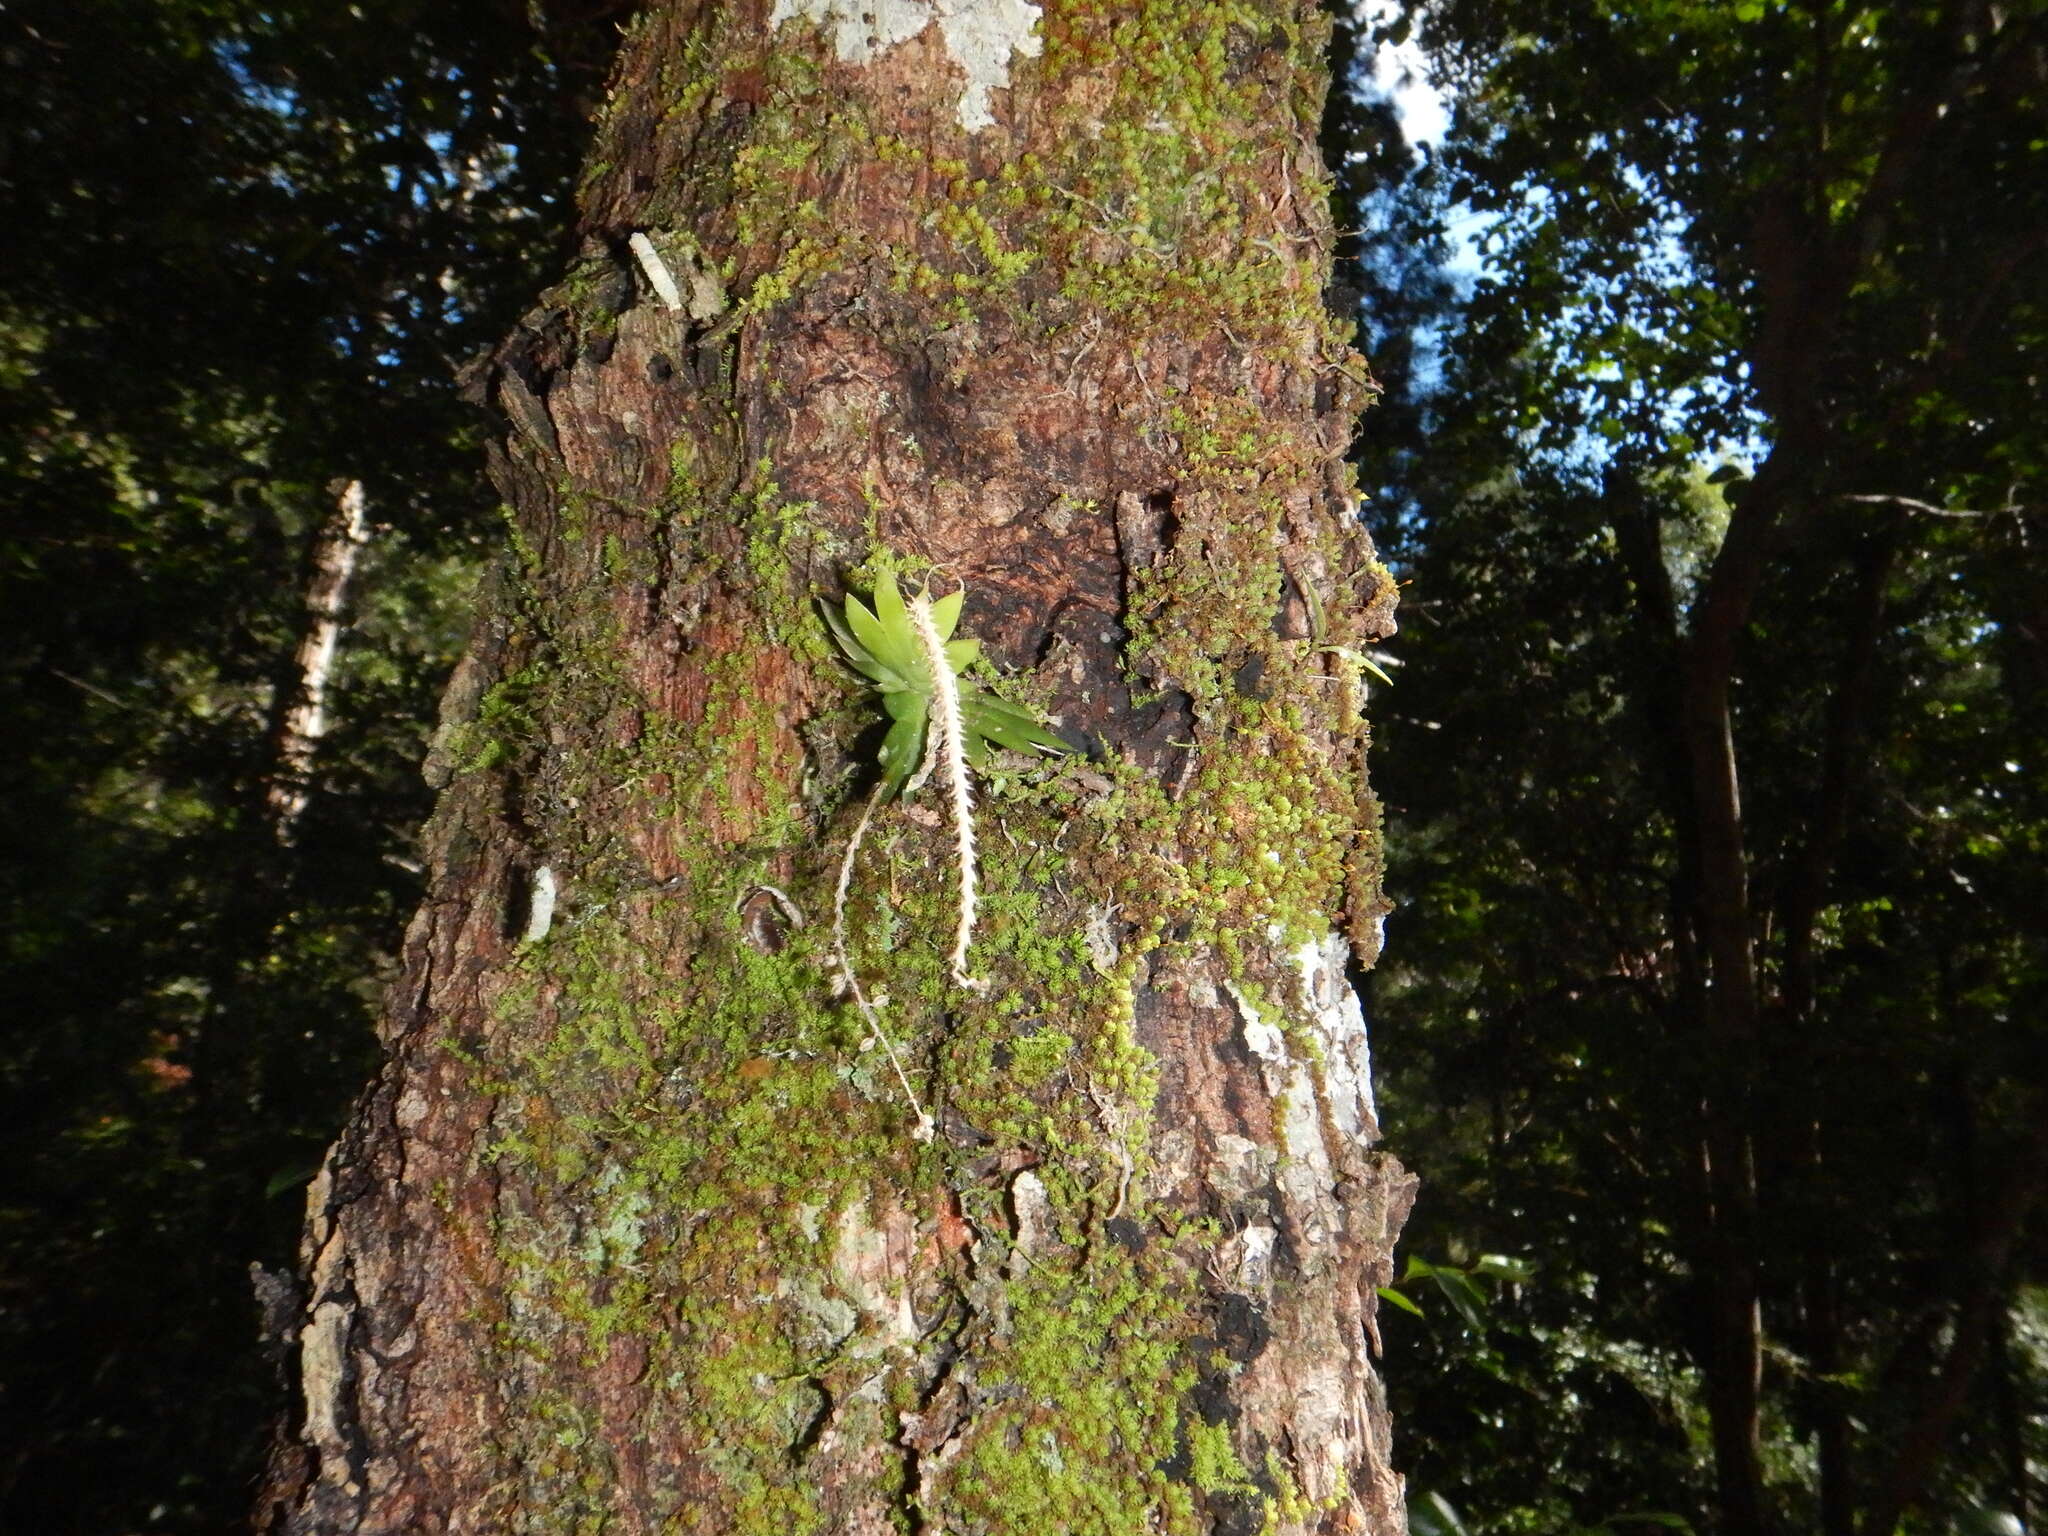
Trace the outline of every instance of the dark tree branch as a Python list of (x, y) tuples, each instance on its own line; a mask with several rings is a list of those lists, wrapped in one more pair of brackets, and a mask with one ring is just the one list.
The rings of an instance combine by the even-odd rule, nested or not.
[(1979, 519), (2006, 516), (2026, 516), (2031, 509), (2025, 505), (2014, 504), (1988, 509), (1967, 509), (1943, 507), (1901, 495), (1882, 493), (1840, 495), (1837, 499), (1844, 502), (1890, 506), (1900, 511), (1917, 515), (1956, 519)]

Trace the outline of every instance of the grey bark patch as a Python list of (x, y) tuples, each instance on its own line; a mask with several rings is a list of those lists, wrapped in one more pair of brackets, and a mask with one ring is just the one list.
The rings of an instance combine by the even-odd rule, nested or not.
[(1009, 86), (1012, 56), (1038, 57), (1044, 47), (1035, 29), (1042, 10), (1030, 0), (778, 0), (770, 22), (775, 28), (793, 19), (812, 19), (832, 37), (840, 61), (864, 65), (937, 23), (948, 55), (967, 77), (958, 97), (957, 121), (971, 133), (994, 124), (991, 91)]

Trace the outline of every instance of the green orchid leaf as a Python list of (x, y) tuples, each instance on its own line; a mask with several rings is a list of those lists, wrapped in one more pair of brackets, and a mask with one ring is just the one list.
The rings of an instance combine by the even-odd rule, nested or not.
[(898, 718), (886, 736), (879, 757), (884, 783), (884, 799), (893, 799), (901, 794), (906, 782), (917, 769), (924, 756), (926, 726), (923, 710), (915, 716)]
[[(892, 573), (878, 575), (868, 605), (849, 593), (840, 612), (821, 602), (820, 608), (828, 628), (850, 665), (880, 691), (891, 725), (879, 754), (885, 795), (899, 797), (922, 764), (927, 747), (935, 684), (908, 608)], [(941, 636), (947, 666), (960, 697), (962, 750), (970, 763), (980, 767), (993, 746), (1021, 752), (1061, 753), (1071, 749), (1031, 712), (1000, 699), (958, 675), (980, 657), (980, 642), (972, 637), (949, 639), (960, 621), (965, 589), (932, 601), (929, 611), (935, 631)]]
[(909, 686), (899, 675), (881, 663), (854, 637), (845, 620), (828, 605), (820, 603), (820, 612), (850, 666), (881, 688), (898, 689)]
[(878, 618), (855, 597), (849, 595), (845, 604), (845, 617), (854, 637), (870, 659), (887, 670), (903, 674), (902, 659)]
[(887, 632), (904, 640), (915, 646), (915, 632), (893, 574), (885, 571), (877, 578), (871, 597), (876, 618)]
[[(873, 630), (858, 634), (877, 661), (894, 672), (912, 686), (929, 687), (923, 649), (893, 576), (886, 573), (876, 581), (872, 597)], [(849, 606), (857, 600), (849, 597)]]
[(883, 702), (892, 719), (922, 721), (928, 717), (930, 703), (929, 694), (906, 688), (898, 690), (885, 690)]
[(820, 614), (834, 638), (844, 652), (851, 658), (857, 655), (872, 660), (866, 651), (853, 636), (842, 614), (834, 609), (833, 605), (822, 599), (818, 599), (817, 604)]
[(963, 691), (962, 711), (966, 715), (1039, 730), (1036, 715), (980, 688), (974, 687)]
[(1007, 748), (1028, 753), (1037, 750), (1061, 754), (1070, 750), (1065, 742), (1047, 730), (1026, 712), (978, 689), (962, 699), (963, 721), (971, 737), (983, 737)]

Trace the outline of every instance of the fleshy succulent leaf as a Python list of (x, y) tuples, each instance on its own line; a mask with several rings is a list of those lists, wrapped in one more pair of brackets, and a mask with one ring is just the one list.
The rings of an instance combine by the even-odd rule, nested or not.
[(856, 597), (849, 595), (845, 604), (845, 615), (847, 626), (870, 659), (890, 670), (900, 672), (887, 635), (879, 619)]
[(957, 626), (965, 595), (964, 587), (948, 595), (940, 598), (930, 603), (930, 615), (932, 623), (941, 640), (950, 640)]
[(898, 717), (886, 736), (879, 755), (883, 776), (885, 800), (900, 796), (909, 777), (915, 772), (923, 757), (926, 728), (924, 712), (920, 710), (915, 716)]
[(980, 641), (973, 638), (963, 638), (946, 644), (944, 648), (947, 659), (956, 674), (963, 673), (980, 655)]
[(893, 574), (883, 570), (876, 579), (871, 596), (876, 619), (891, 633), (911, 639), (915, 636), (906, 607)]
[(962, 696), (962, 719), (971, 736), (983, 738), (1014, 750), (1028, 752), (1035, 750), (1058, 753), (1070, 750), (1065, 742), (1044, 728), (1028, 713), (978, 689)]
[(930, 702), (929, 695), (917, 690), (907, 689), (885, 691), (883, 700), (885, 708), (893, 720), (924, 720), (928, 715)]
[(821, 603), (820, 609), (828, 628), (839, 645), (849, 665), (883, 689), (899, 689), (908, 686), (901, 677), (880, 662), (854, 637), (845, 620), (828, 605)]

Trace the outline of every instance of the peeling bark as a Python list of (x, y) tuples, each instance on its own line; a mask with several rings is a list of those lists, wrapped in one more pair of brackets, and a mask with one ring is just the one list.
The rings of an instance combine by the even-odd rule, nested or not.
[[(651, 7), (628, 42), (583, 186), (585, 257), (470, 382), (510, 420), (491, 467), (511, 514), (513, 552), (454, 683), (428, 772), (441, 785), (430, 884), (383, 1029), (388, 1060), (310, 1194), (298, 1420), (280, 1438), (260, 1517), (268, 1531), (1403, 1532), (1373, 1317), (1414, 1182), (1377, 1151), (1365, 1025), (1345, 968), (1378, 952), (1378, 811), (1365, 782), (1360, 647), (1391, 632), (1394, 589), (1358, 523), (1344, 453), (1367, 375), (1322, 301), (1332, 234), (1317, 143), (1324, 24), (1311, 5), (884, 5), (852, 48), (848, 7), (671, 2)], [(847, 887), (847, 956), (938, 1124), (928, 1144), (842, 984), (831, 919), (842, 854), (868, 800), (880, 711), (839, 664), (814, 608), (886, 570), (968, 594), (965, 617), (1012, 699), (1038, 704), (1079, 753), (987, 764), (975, 791), (981, 873), (971, 990), (954, 983), (954, 834), (931, 795), (877, 810)]]

